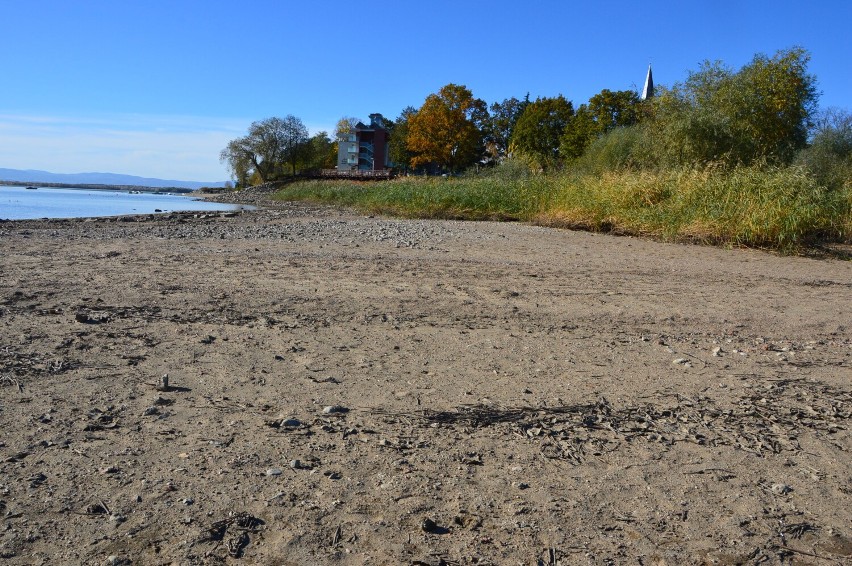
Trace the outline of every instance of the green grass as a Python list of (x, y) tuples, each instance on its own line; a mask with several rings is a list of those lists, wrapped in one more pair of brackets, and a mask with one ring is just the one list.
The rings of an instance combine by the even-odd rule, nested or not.
[(434, 218), (480, 220), (524, 220), (531, 217), (531, 212), (538, 209), (538, 203), (542, 194), (546, 193), (548, 184), (544, 178), (537, 178), (495, 181), (486, 177), (476, 178), (408, 177), (380, 182), (324, 181), (308, 181), (292, 183), (276, 193), (276, 198), (283, 200), (304, 200), (353, 206), (365, 211), (415, 218)]
[(303, 200), (352, 206), (367, 212), (419, 218), (520, 220), (545, 225), (647, 236), (659, 239), (769, 248), (792, 253), (819, 242), (852, 242), (852, 187), (849, 183), (830, 190), (800, 167), (744, 167), (731, 170), (627, 171), (599, 175), (583, 174), (535, 175), (513, 168), (497, 168), (487, 174), (445, 178), (408, 177), (386, 182), (308, 181), (289, 184), (275, 195), (281, 200)]

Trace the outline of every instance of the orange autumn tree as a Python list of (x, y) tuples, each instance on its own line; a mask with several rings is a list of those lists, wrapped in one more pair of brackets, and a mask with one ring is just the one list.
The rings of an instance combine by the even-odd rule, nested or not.
[(454, 173), (473, 164), (480, 156), (483, 150), (483, 135), (481, 126), (488, 117), (487, 106), (483, 100), (474, 98), (471, 91), (462, 85), (448, 84), (440, 89), (439, 93), (429, 95), (420, 109), (409, 118), (407, 142), (408, 149), (414, 154), (410, 164), (415, 168), (432, 163)]

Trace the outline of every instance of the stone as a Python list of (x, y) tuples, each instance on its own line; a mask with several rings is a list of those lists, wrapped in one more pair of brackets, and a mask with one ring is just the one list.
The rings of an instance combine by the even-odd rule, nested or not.
[(333, 405), (331, 406), (327, 406), (323, 408), (323, 414), (341, 414), (346, 413), (350, 410), (345, 407), (337, 405)]
[(434, 532), (438, 527), (435, 521), (427, 517), (422, 523), (421, 527), (424, 532)]

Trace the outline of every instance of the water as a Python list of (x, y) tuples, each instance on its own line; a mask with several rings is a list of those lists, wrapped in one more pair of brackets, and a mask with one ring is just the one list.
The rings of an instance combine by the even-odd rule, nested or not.
[(94, 217), (181, 211), (221, 211), (236, 210), (251, 207), (211, 202), (180, 195), (154, 194), (149, 193), (131, 194), (126, 191), (116, 191), (58, 188), (39, 188), (35, 190), (29, 190), (22, 186), (0, 186), (0, 219), (6, 220), (23, 219)]

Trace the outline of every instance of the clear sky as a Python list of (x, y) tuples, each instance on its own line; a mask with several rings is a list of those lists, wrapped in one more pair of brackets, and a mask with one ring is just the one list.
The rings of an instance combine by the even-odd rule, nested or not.
[(649, 62), (658, 85), (680, 82), (704, 60), (721, 60), (736, 70), (758, 53), (771, 54), (798, 44), (811, 52), (810, 72), (817, 76), (821, 105), (852, 109), (852, 1), (647, 0), (594, 2), (550, 1), (378, 0), (367, 2), (272, 0), (79, 0), (2, 0), (0, 11), (0, 167), (69, 173), (101, 171), (180, 180), (217, 181), (229, 178), (217, 155), (229, 140), (244, 134), (251, 121), (290, 114), (299, 117), (313, 133), (332, 130), (340, 116), (364, 118), (375, 111), (394, 119), (406, 105), (419, 107), (427, 96), (449, 82), (465, 85), (489, 104), (511, 97), (564, 95), (577, 106), (602, 89), (641, 89)]

